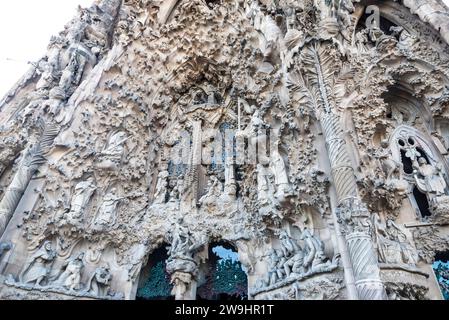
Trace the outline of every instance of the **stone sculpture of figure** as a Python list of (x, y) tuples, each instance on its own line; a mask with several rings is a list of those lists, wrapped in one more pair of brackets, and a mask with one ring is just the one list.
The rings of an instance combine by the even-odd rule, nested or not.
[(270, 14), (265, 14), (255, 0), (253, 2), (250, 9), (247, 15), (251, 20), (253, 24), (255, 29), (259, 31), (263, 34), (265, 42), (264, 57), (264, 62), (272, 62), (274, 52), (277, 48), (278, 43), (282, 36), (282, 32), (276, 22), (271, 16)]
[(413, 172), (417, 185), (421, 192), (433, 194), (437, 196), (444, 195), (447, 185), (442, 172), (441, 163), (434, 166), (427, 163), (427, 160), (423, 157), (418, 158), (418, 165), (414, 164), (414, 170)]
[(207, 194), (202, 197), (198, 202), (200, 206), (204, 206), (206, 208), (211, 212), (217, 205), (217, 201), (222, 194), (223, 191), (222, 184), (218, 179), (216, 176), (212, 176), (207, 186), (208, 190)]
[(107, 296), (110, 287), (110, 283), (112, 279), (112, 275), (110, 271), (110, 268), (108, 264), (104, 265), (104, 266), (97, 268), (92, 276), (89, 281), (87, 287), (88, 292), (94, 295), (99, 297), (103, 297)]
[(317, 237), (311, 234), (310, 230), (308, 228), (304, 228), (301, 236), (301, 240), (303, 240), (305, 244), (306, 255), (304, 259), (304, 267), (309, 268), (307, 269), (312, 269), (312, 266), (317, 266), (325, 262), (327, 258), (324, 254), (324, 243)]
[(275, 179), (275, 184), (277, 188), (276, 196), (280, 200), (284, 199), (291, 191), (291, 189), (287, 171), (285, 163), (283, 158), (279, 151), (280, 140), (279, 139), (275, 142), (275, 146), (271, 154), (271, 167), (274, 173)]
[(169, 172), (166, 170), (162, 171), (158, 174), (158, 179), (154, 196), (154, 204), (162, 204), (166, 202), (168, 183)]
[(269, 175), (267, 168), (261, 164), (257, 164), (257, 172), (258, 194), (258, 199), (261, 206), (268, 204), (268, 200), (270, 196), (269, 191), (269, 178), (268, 173)]
[(302, 275), (306, 273), (306, 270), (304, 266), (304, 252), (300, 249), (295, 255), (288, 260), (286, 262), (284, 265), (284, 269), (287, 277), (288, 277), (292, 274), (297, 275)]
[(62, 270), (64, 270), (57, 278), (55, 285), (59, 286), (71, 291), (75, 291), (80, 290), (82, 286), (81, 281), (82, 271), (84, 267), (84, 253), (82, 252), (75, 258), (69, 261), (68, 263), (64, 264)]
[(103, 199), (103, 201), (96, 217), (94, 221), (94, 227), (102, 229), (101, 228), (114, 225), (116, 220), (117, 210), (118, 203), (122, 200), (126, 198), (117, 196), (117, 189), (113, 188), (110, 193), (107, 194)]
[(362, 29), (362, 30), (356, 33), (356, 42), (358, 53), (363, 54), (369, 51), (369, 47), (368, 45), (369, 41), (368, 36), (369, 31), (366, 29)]
[(125, 143), (128, 139), (127, 134), (121, 131), (116, 133), (111, 136), (107, 145), (104, 150), (100, 153), (100, 157), (102, 160), (98, 167), (102, 169), (111, 170), (117, 170), (120, 164), (125, 151)]
[(266, 284), (268, 286), (274, 285), (278, 280), (277, 268), (279, 261), (279, 257), (277, 254), (276, 250), (272, 249), (269, 253), (268, 275), (268, 280)]
[(417, 262), (417, 258), (408, 241), (406, 236), (396, 224), (393, 220), (387, 220), (386, 224), (383, 223), (378, 215), (375, 218), (375, 223), (377, 243), (379, 257), (379, 261), (383, 263), (394, 264), (404, 264), (415, 265)]
[(207, 103), (210, 105), (216, 105), (218, 104), (217, 97), (217, 91), (215, 87), (214, 87), (210, 84), (208, 84), (206, 89), (206, 93), (208, 98), (207, 99)]
[(288, 234), (285, 230), (282, 230), (279, 236), (281, 244), (281, 249), (283, 253), (284, 257), (290, 257), (296, 253), (298, 250), (299, 252), (299, 247), (295, 242)]
[(384, 172), (386, 177), (386, 181), (389, 181), (392, 177), (392, 175), (396, 172), (399, 167), (398, 163), (392, 159), (388, 140), (382, 140), (381, 143), (381, 147), (377, 153), (376, 152), (376, 156), (379, 160), (381, 162), (382, 168)]
[(44, 281), (49, 281), (49, 275), (54, 261), (56, 257), (56, 251), (53, 249), (51, 241), (46, 241), (43, 245), (29, 260), (25, 267), (21, 273), (20, 277), (20, 281), (25, 284), (33, 284), (37, 287), (41, 287), (44, 283)]
[(128, 264), (127, 265), (128, 277), (127, 281), (134, 282), (138, 276), (141, 268), (141, 266), (147, 253), (148, 243), (146, 240), (144, 243), (134, 246), (131, 250), (130, 259)]
[(88, 204), (92, 196), (97, 188), (94, 183), (94, 178), (90, 177), (87, 181), (83, 181), (77, 184), (75, 188), (74, 194), (72, 198), (70, 210), (67, 214), (67, 222), (76, 224), (80, 222), (83, 217)]
[(174, 225), (174, 229), (172, 235), (172, 243), (168, 253), (169, 256), (175, 256), (180, 255), (182, 256), (188, 254), (189, 245), (190, 239), (189, 240), (190, 235), (190, 231), (187, 227), (183, 226), (183, 218), (179, 218), (177, 223)]

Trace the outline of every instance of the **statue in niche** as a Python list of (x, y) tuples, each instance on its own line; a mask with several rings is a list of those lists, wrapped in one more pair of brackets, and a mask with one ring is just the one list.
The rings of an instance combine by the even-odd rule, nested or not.
[(77, 291), (82, 288), (81, 279), (82, 271), (84, 267), (84, 254), (83, 252), (68, 262), (63, 265), (61, 274), (57, 276), (54, 285), (64, 288), (71, 291)]
[(225, 193), (225, 197), (226, 197), (231, 201), (236, 198), (237, 192), (237, 185), (235, 177), (235, 169), (234, 164), (232, 159), (231, 159), (225, 162), (225, 185), (224, 189)]
[(94, 183), (94, 178), (91, 177), (86, 181), (81, 182), (76, 185), (73, 197), (72, 198), (70, 209), (66, 216), (67, 222), (74, 224), (78, 224), (82, 219), (84, 215), (85, 211), (90, 200), (97, 188)]
[(103, 201), (96, 217), (93, 223), (94, 229), (98, 229), (100, 230), (106, 228), (104, 227), (112, 226), (115, 224), (117, 212), (117, 207), (120, 201), (127, 198), (125, 197), (121, 197), (117, 196), (117, 189), (113, 188), (109, 193), (104, 196)]
[(101, 163), (98, 166), (98, 168), (108, 170), (118, 170), (122, 160), (125, 150), (125, 142), (129, 139), (124, 131), (119, 131), (111, 136), (109, 140), (107, 145), (104, 150), (100, 152), (99, 157), (101, 159)]
[(20, 275), (20, 282), (26, 285), (33, 284), (37, 287), (42, 287), (45, 281), (48, 282), (51, 269), (56, 257), (56, 252), (53, 248), (51, 241), (46, 241), (40, 249), (29, 259)]
[(380, 217), (376, 214), (375, 221), (376, 237), (380, 262), (390, 264), (406, 264), (414, 266), (417, 262), (417, 257), (406, 236), (392, 219), (388, 219), (385, 224), (381, 221)]
[(447, 185), (443, 175), (442, 168), (442, 164), (436, 164), (435, 166), (428, 164), (426, 159), (423, 157), (419, 157), (417, 165), (415, 160), (413, 165), (414, 167), (413, 175), (414, 175), (417, 186), (421, 192), (432, 194), (439, 196), (444, 195), (447, 187)]
[(205, 207), (211, 214), (213, 211), (217, 206), (217, 200), (219, 199), (223, 192), (223, 188), (222, 184), (216, 176), (211, 176), (207, 186), (208, 192), (201, 198), (200, 199), (198, 203), (199, 205)]
[(96, 296), (100, 297), (104, 297), (108, 295), (111, 279), (112, 281), (112, 275), (110, 271), (110, 268), (108, 264), (104, 265), (104, 266), (97, 268), (87, 284), (87, 288), (88, 292)]
[(269, 204), (270, 192), (269, 184), (270, 186), (269, 177), (269, 172), (267, 168), (261, 164), (259, 164), (261, 163), (257, 164), (257, 171), (258, 193), (258, 198), (259, 202), (262, 206), (267, 205)]
[(280, 139), (277, 140), (271, 154), (271, 161), (270, 165), (274, 173), (275, 180), (275, 184), (277, 189), (276, 196), (280, 201), (284, 200), (288, 196), (289, 196), (292, 190), (290, 184), (285, 163), (283, 158), (279, 151)]
[(169, 172), (166, 170), (162, 171), (158, 174), (158, 179), (154, 196), (154, 204), (164, 204), (166, 201), (167, 196), (167, 192), (169, 184), (168, 182)]

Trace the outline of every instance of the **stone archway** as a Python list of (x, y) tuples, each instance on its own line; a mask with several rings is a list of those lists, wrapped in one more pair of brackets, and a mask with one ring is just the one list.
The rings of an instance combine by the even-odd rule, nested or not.
[(172, 293), (173, 285), (171, 284), (170, 277), (166, 270), (166, 262), (168, 258), (167, 249), (165, 248), (169, 245), (162, 245), (151, 254), (146, 265), (142, 268), (137, 291), (136, 300), (173, 300)]
[(208, 260), (200, 266), (200, 274), (197, 292), (197, 300), (213, 300), (236, 301), (248, 300), (248, 285), (247, 272), (240, 262), (237, 248), (228, 242), (224, 241), (218, 242), (214, 242), (209, 245), (209, 251)]

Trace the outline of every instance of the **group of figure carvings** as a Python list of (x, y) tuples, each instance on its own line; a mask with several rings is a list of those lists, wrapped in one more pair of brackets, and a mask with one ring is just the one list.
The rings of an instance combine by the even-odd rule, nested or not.
[(22, 288), (49, 291), (55, 290), (58, 292), (76, 293), (82, 295), (97, 297), (102, 297), (121, 298), (118, 295), (110, 290), (112, 276), (110, 268), (108, 264), (97, 267), (86, 283), (81, 282), (85, 272), (85, 253), (83, 252), (76, 254), (71, 258), (64, 262), (59, 268), (55, 270), (54, 265), (57, 259), (58, 255), (51, 241), (46, 241), (28, 260), (25, 264), (19, 275), (17, 281), (11, 274), (6, 281), (8, 285)]

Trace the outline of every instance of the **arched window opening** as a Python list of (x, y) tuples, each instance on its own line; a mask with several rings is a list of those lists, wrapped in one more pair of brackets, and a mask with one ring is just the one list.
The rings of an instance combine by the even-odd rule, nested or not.
[[(380, 15), (380, 25), (379, 27), (385, 35), (392, 35), (393, 31), (392, 27), (398, 27), (396, 24)], [(360, 19), (357, 26), (357, 31), (359, 31), (366, 28), (366, 20), (370, 17), (372, 13), (366, 13), (366, 9), (365, 8), (365, 13)]]
[(139, 282), (136, 299), (139, 300), (174, 300), (171, 294), (173, 287), (171, 283), (169, 274), (166, 271), (166, 262), (168, 258), (166, 247), (165, 245), (153, 252), (148, 261), (147, 265), (142, 269)]
[(247, 291), (248, 293), (247, 276), (246, 272), (239, 260), (237, 251), (233, 246), (226, 242), (218, 242), (210, 245), (209, 250), (209, 258), (207, 262), (201, 266), (201, 274), (197, 292), (197, 300), (214, 300), (237, 301), (248, 300)]
[(205, 1), (208, 6), (208, 7), (212, 9), (213, 8), (217, 5), (219, 4), (219, 0), (205, 0)]
[(432, 214), (429, 209), (429, 203), (426, 195), (418, 190), (419, 189), (415, 186), (413, 190), (413, 195), (415, 199), (417, 205), (419, 209), (420, 213), (423, 218), (426, 217), (430, 217)]
[(406, 155), (406, 151), (402, 149), (401, 150), (401, 156), (404, 172), (407, 174), (412, 174), (413, 172), (413, 165), (411, 159)]
[(445, 300), (449, 300), (449, 251), (441, 252), (437, 253), (435, 257), (435, 261), (433, 265), (433, 269), (435, 273), (438, 282), (443, 296)]
[(419, 152), (420, 156), (421, 157), (425, 159), (427, 163), (427, 164), (431, 164), (431, 163), (427, 155), (423, 149), (419, 147), (418, 147), (415, 149)]

